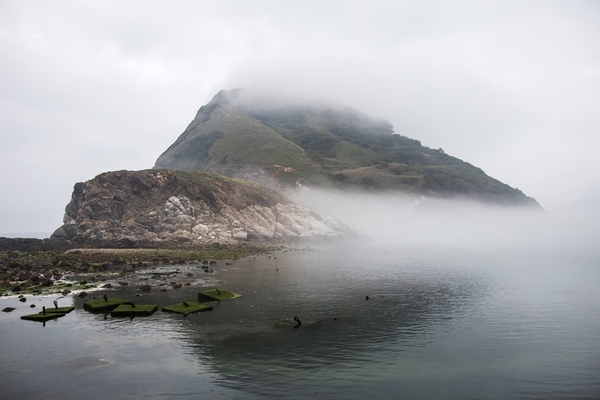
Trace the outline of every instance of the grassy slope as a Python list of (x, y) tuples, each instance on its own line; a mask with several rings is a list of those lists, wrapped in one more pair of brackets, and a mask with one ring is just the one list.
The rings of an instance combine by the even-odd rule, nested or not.
[[(155, 168), (165, 168), (189, 171), (207, 170), (212, 171), (219, 171), (226, 166), (235, 168), (249, 165), (262, 166), (280, 165), (284, 174), (291, 175), (283, 179), (291, 183), (301, 176), (310, 181), (319, 181), (322, 174), (320, 166), (312, 161), (301, 147), (278, 134), (257, 120), (242, 115), (232, 108), (226, 105), (218, 105), (210, 110), (210, 115), (205, 109), (199, 112), (201, 123), (193, 122), (173, 145), (158, 159)], [(286, 172), (282, 169), (287, 167), (293, 169)]]
[[(225, 95), (215, 99), (201, 109), (195, 119), (180, 137), (159, 159), (155, 167), (188, 170), (208, 170), (221, 173), (253, 165), (262, 167), (281, 166), (269, 169), (269, 174), (285, 184), (294, 184), (299, 178), (303, 183), (339, 187), (358, 187), (371, 190), (392, 189), (443, 197), (462, 195), (508, 204), (537, 204), (520, 192), (486, 175), (482, 170), (440, 151), (422, 146), (419, 141), (393, 133), (391, 124), (382, 119), (372, 118), (354, 109), (320, 109), (300, 106), (263, 109), (258, 110), (229, 104)], [(282, 167), (292, 167), (285, 171)]]

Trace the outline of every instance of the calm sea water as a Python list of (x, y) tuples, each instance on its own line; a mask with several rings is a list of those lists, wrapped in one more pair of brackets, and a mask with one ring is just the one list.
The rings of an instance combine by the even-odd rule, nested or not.
[[(51, 305), (55, 297), (0, 300), (0, 307), (18, 307), (11, 313), (0, 313), (0, 399), (84, 398), (89, 399), (124, 398), (318, 398), (363, 399), (367, 398), (454, 399), (600, 399), (600, 259), (599, 255), (497, 252), (471, 249), (378, 249), (339, 245), (278, 253), (276, 258), (264, 257), (235, 261), (233, 265), (217, 264), (214, 274), (202, 274), (197, 266), (165, 266), (162, 271), (181, 270), (181, 274), (168, 280), (181, 280), (189, 272), (206, 287), (220, 286), (244, 295), (239, 299), (214, 304), (215, 310), (186, 317), (159, 312), (150, 317), (128, 320), (83, 312), (81, 299), (72, 296), (58, 300), (61, 307), (71, 303), (78, 309), (63, 318), (43, 324), (19, 320), (19, 316)], [(109, 296), (128, 296), (138, 303), (169, 304), (195, 298), (199, 288), (194, 285), (162, 293), (156, 290), (138, 297), (134, 285), (108, 292)], [(277, 320), (297, 316), (303, 322), (298, 329)], [(139, 275), (139, 283), (158, 281), (149, 274)]]

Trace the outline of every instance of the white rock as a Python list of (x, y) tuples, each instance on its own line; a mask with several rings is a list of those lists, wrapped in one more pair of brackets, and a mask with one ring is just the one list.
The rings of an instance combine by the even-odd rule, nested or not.
[(238, 231), (232, 235), (233, 239), (240, 240), (247, 240), (248, 235), (246, 231)]
[(197, 224), (192, 228), (192, 232), (193, 232), (196, 234), (203, 235), (208, 233), (209, 232), (209, 228), (205, 225), (201, 224)]

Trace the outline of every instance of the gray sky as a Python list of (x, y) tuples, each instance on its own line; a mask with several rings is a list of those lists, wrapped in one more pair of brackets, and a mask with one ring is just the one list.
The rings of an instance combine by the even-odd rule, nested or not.
[(335, 101), (391, 121), (398, 133), (420, 140), (426, 147), (439, 148), (483, 169), (486, 173), (536, 198), (547, 211), (575, 202), (588, 190), (600, 185), (600, 2), (594, 1), (368, 1), (127, 1), (1, 1), (0, 7), (0, 232), (49, 232), (59, 227), (74, 184), (110, 170), (152, 168), (157, 157), (181, 134), (198, 109), (220, 90), (241, 87), (277, 92), (297, 98)]

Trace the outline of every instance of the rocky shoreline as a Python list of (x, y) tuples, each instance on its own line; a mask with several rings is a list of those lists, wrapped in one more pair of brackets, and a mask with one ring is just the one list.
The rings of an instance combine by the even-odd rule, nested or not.
[[(191, 248), (106, 249), (86, 248), (81, 249), (34, 251), (13, 250), (7, 251), (4, 247), (0, 253), (0, 296), (7, 296), (24, 294), (41, 295), (62, 293), (64, 295), (76, 290), (83, 290), (102, 287), (102, 282), (117, 276), (125, 278), (139, 270), (151, 268), (161, 265), (184, 265), (188, 264), (207, 265), (215, 264), (217, 260), (231, 260), (256, 255), (267, 255), (283, 248), (281, 244), (246, 244), (222, 245), (216, 244)], [(28, 243), (30, 239), (9, 239), (19, 244)]]

